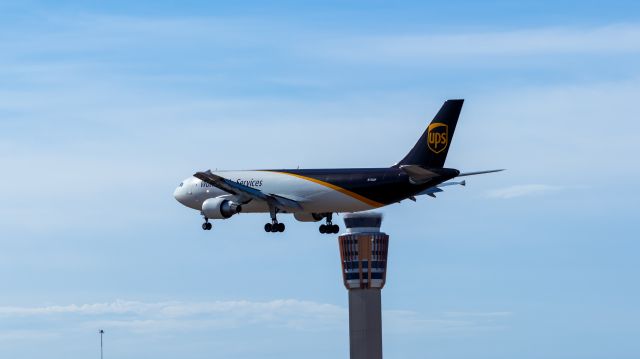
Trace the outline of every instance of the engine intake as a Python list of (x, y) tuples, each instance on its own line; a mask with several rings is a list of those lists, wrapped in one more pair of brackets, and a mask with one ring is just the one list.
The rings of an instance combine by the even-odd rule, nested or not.
[(226, 219), (236, 214), (241, 212), (242, 208), (240, 204), (218, 197), (219, 198), (211, 198), (204, 201), (202, 205), (202, 211), (204, 215), (208, 218), (213, 219)]

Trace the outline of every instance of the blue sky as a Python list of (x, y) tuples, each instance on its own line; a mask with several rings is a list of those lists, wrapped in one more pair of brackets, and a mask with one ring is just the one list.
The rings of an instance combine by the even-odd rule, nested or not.
[(398, 1), (246, 2), (241, 7), (228, 2), (25, 1), (0, 3), (0, 180), (0, 331), (0, 358), (85, 358), (98, 354), (98, 328), (106, 330), (106, 356), (116, 358), (323, 358), (348, 356), (346, 294), (341, 282), (336, 241), (318, 234), (316, 226), (285, 219), (287, 231), (278, 237), (261, 231), (266, 216), (243, 215), (215, 224), (212, 232), (201, 231), (199, 215), (179, 205), (171, 196), (176, 184), (198, 169), (383, 166), (393, 164), (408, 151), (445, 98), (467, 99), (446, 165), (466, 171), (507, 167), (506, 173), (469, 178), (467, 188), (449, 188), (438, 197), (386, 207), (383, 229), (392, 236), (388, 282), (383, 294), (385, 356), (408, 358), (637, 358), (640, 354), (638, 263), (640, 116), (640, 5), (633, 1), (601, 2), (551, 1), (427, 2)]

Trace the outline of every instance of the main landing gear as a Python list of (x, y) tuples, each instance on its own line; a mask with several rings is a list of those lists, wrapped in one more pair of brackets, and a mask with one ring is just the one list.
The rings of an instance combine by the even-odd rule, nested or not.
[(212, 224), (210, 223), (209, 222), (207, 217), (204, 217), (205, 221), (206, 222), (202, 224), (202, 229), (205, 230), (211, 230), (212, 228)]
[(278, 210), (278, 209), (274, 207), (270, 207), (271, 223), (266, 223), (264, 227), (265, 232), (270, 232), (274, 233), (279, 232), (284, 232), (285, 228), (285, 224), (284, 223), (280, 223), (278, 222), (276, 217)]
[(284, 232), (285, 228), (285, 224), (284, 223), (280, 223), (276, 221), (277, 222), (270, 223), (266, 223), (264, 227), (265, 231), (268, 232)]
[(326, 215), (326, 224), (323, 224), (319, 226), (319, 232), (323, 234), (335, 234), (339, 233), (339, 226), (337, 225), (332, 224), (332, 213), (330, 213)]

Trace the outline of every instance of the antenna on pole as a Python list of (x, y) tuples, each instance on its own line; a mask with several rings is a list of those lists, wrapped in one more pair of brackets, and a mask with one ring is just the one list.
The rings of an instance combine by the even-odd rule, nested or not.
[(100, 337), (100, 358), (103, 359), (103, 338), (104, 330), (100, 329), (99, 331)]

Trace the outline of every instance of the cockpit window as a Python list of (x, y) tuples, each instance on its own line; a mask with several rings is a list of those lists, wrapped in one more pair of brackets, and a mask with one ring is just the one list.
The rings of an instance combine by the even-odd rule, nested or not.
[(182, 181), (179, 185), (179, 187), (182, 187), (183, 186), (183, 182)]

